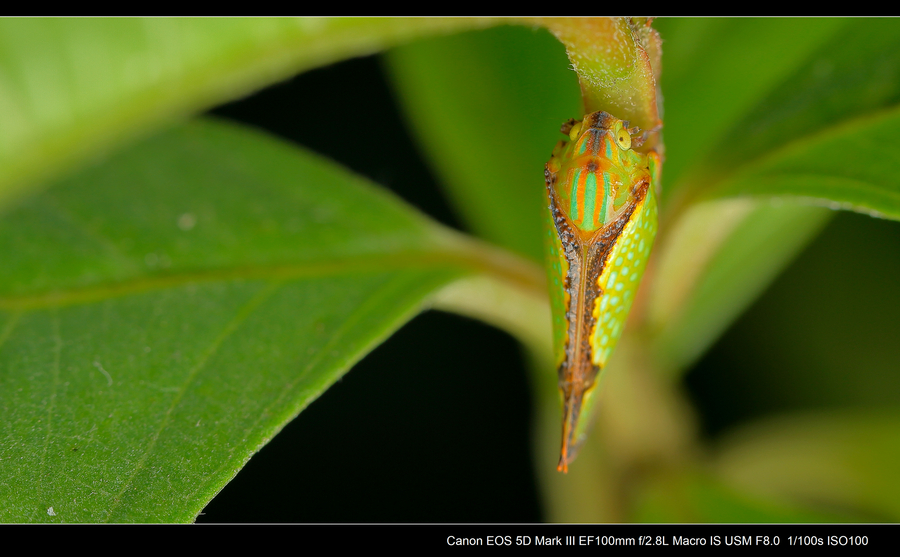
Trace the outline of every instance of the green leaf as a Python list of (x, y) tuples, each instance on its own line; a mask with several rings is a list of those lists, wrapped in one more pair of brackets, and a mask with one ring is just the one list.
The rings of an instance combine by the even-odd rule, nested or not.
[(42, 181), (193, 112), (235, 98), (309, 68), (376, 51), (417, 36), (495, 24), (492, 20), (471, 19), (377, 18), (122, 19), (43, 19), (0, 19), (0, 143), (0, 207)]
[(900, 22), (889, 19), (861, 19), (857, 20), (837, 20), (844, 23), (829, 39), (807, 57), (790, 75), (758, 101), (755, 107), (734, 124), (706, 162), (714, 167), (731, 169), (736, 165), (763, 157), (792, 143), (826, 133), (850, 121), (878, 114), (896, 105), (900, 99), (900, 36)]
[(859, 516), (831, 509), (818, 509), (811, 505), (768, 498), (757, 493), (736, 489), (706, 471), (694, 470), (688, 472), (660, 474), (650, 480), (638, 490), (631, 519), (637, 522), (653, 523), (666, 522), (691, 523), (695, 522), (728, 523), (773, 523), (846, 522), (853, 519), (860, 520)]
[(578, 81), (575, 74), (569, 70), (564, 48), (547, 32), (514, 27), (499, 27), (490, 30), (422, 41), (392, 50), (387, 55), (388, 67), (408, 118), (455, 205), (474, 232), (486, 239), (538, 261), (544, 261), (541, 210), (546, 203), (542, 169), (560, 135), (559, 127), (567, 119), (580, 116)]
[(665, 100), (664, 133), (666, 140), (666, 163), (664, 169), (664, 200), (668, 202), (679, 189), (698, 187), (692, 175), (700, 164), (718, 163), (718, 155), (710, 155), (730, 148), (730, 142), (740, 135), (741, 128), (737, 124), (772, 92), (810, 60), (814, 53), (846, 25), (848, 21), (836, 18), (800, 19), (754, 18), (724, 19), (659, 18), (653, 22), (663, 38), (663, 64), (661, 86)]
[(900, 468), (900, 421), (894, 412), (845, 412), (839, 413), (775, 418), (746, 428), (736, 433), (724, 443), (716, 459), (715, 470), (725, 481), (743, 490), (787, 503), (814, 505), (823, 510), (853, 513), (861, 520), (872, 522), (896, 522), (900, 516), (900, 482), (896, 471)]
[(274, 434), (365, 354), (421, 309), (433, 293), (460, 277), (486, 271), (496, 278), (525, 270), (519, 281), (544, 294), (538, 270), (466, 240), (430, 222), (388, 194), (316, 157), (250, 131), (217, 122), (198, 122), (151, 139), (26, 201), (0, 218), (0, 244), (6, 272), (0, 275), (0, 406), (4, 431), (0, 441), (0, 493), (6, 503), (0, 515), (3, 521), (110, 522), (189, 521)]
[(715, 187), (714, 196), (728, 196), (767, 195), (798, 198), (802, 202), (851, 210), (900, 221), (900, 164), (895, 156), (900, 143), (900, 109), (895, 108), (871, 118), (850, 122), (812, 137), (792, 143), (755, 164), (750, 165)]
[(846, 24), (825, 44), (810, 54), (788, 79), (772, 90), (748, 113), (733, 125), (708, 155), (706, 167), (691, 186), (706, 196), (766, 195), (791, 196), (821, 204), (900, 219), (900, 187), (896, 178), (900, 169), (892, 157), (900, 138), (897, 103), (900, 99), (900, 54), (899, 23), (894, 20), (857, 20)]

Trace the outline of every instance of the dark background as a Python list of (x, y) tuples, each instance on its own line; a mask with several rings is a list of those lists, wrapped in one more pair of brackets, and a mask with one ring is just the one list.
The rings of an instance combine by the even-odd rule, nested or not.
[[(246, 466), (205, 509), (198, 522), (537, 522), (543, 520), (532, 468), (556, 463), (532, 463), (529, 435), (531, 402), (524, 359), (514, 339), (477, 321), (439, 312), (427, 312), (410, 322), (313, 403)], [(900, 398), (900, 337), (894, 316), (899, 314), (900, 234), (895, 223), (842, 212), (688, 374), (686, 383), (706, 436), (713, 438), (742, 422), (768, 414), (805, 410), (894, 407)], [(376, 56), (315, 70), (213, 111), (212, 115), (247, 123), (323, 154), (389, 188), (438, 221), (462, 228), (408, 133)], [(351, 150), (342, 143), (348, 126), (360, 125), (360, 113), (373, 132), (365, 149)]]

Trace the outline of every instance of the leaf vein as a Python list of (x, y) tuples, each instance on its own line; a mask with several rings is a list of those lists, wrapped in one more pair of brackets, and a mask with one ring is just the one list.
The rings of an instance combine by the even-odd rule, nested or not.
[(59, 383), (60, 359), (61, 355), (62, 343), (60, 332), (60, 322), (59, 313), (54, 310), (52, 319), (53, 327), (54, 353), (52, 387), (48, 402), (47, 411), (47, 419), (46, 432), (43, 449), (41, 455), (39, 469), (39, 479), (41, 496), (41, 500), (35, 510), (40, 518), (40, 504), (44, 501), (46, 494), (46, 490), (44, 486), (44, 477), (47, 476), (46, 469), (46, 458), (49, 451), (50, 441), (52, 437), (53, 414)]
[(122, 497), (131, 486), (138, 473), (143, 470), (155, 448), (160, 437), (168, 426), (172, 415), (199, 373), (218, 350), (226, 339), (234, 333), (240, 326), (263, 302), (274, 294), (283, 284), (279, 281), (274, 281), (263, 288), (245, 304), (239, 310), (233, 319), (226, 325), (222, 331), (203, 352), (201, 358), (188, 373), (184, 382), (163, 417), (157, 430), (152, 436), (132, 472), (115, 498), (107, 516), (107, 522), (111, 519), (116, 509), (121, 505)]
[[(295, 388), (324, 358), (334, 347), (340, 345), (356, 324), (379, 307), (380, 302), (397, 291), (408, 289), (409, 277), (400, 276), (387, 282), (374, 292), (348, 316), (334, 332), (329, 341), (325, 343), (307, 363), (297, 376), (282, 389), (280, 395), (260, 412), (255, 422), (249, 427), (247, 431), (257, 431), (260, 424), (267, 415), (271, 415), (274, 409), (282, 405), (285, 399), (291, 397)], [(331, 380), (317, 393), (313, 393), (304, 400), (294, 414), (294, 417), (325, 391), (335, 380)], [(190, 494), (189, 498), (202, 490), (204, 486), (215, 479), (228, 462), (223, 462), (219, 467), (207, 476), (207, 481), (199, 484), (197, 488)], [(259, 451), (268, 439), (259, 446), (254, 448), (253, 454)], [(405, 322), (410, 315), (404, 315), (399, 318)], [(383, 339), (375, 339), (371, 344), (376, 345)], [(422, 307), (416, 307), (412, 313), (420, 312)], [(342, 369), (338, 371), (337, 376), (343, 375)], [(362, 350), (363, 355), (370, 350)], [(347, 367), (353, 366), (352, 362)]]

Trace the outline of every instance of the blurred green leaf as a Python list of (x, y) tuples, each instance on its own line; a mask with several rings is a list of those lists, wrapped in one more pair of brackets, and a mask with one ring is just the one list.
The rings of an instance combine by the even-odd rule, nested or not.
[(743, 490), (790, 504), (801, 504), (826, 510), (857, 514), (859, 520), (871, 522), (896, 522), (900, 517), (900, 442), (900, 422), (896, 413), (846, 412), (839, 413), (775, 418), (740, 431), (725, 442), (715, 461), (715, 470), (725, 481)]
[(889, 19), (858, 19), (854, 20), (836, 20), (844, 24), (826, 42), (808, 55), (802, 64), (757, 102), (756, 106), (733, 125), (705, 162), (713, 168), (733, 170), (736, 165), (766, 157), (799, 140), (805, 142), (843, 126), (848, 122), (868, 116), (878, 116), (900, 102), (900, 21)]
[(832, 213), (828, 210), (789, 203), (775, 204), (745, 200), (728, 200), (695, 204), (678, 223), (678, 228), (666, 238), (670, 241), (661, 251), (647, 318), (659, 364), (667, 373), (679, 374), (687, 372), (691, 366), (762, 292), (827, 223)]
[(836, 18), (797, 19), (713, 18), (659, 18), (653, 22), (663, 38), (663, 59), (661, 81), (665, 111), (666, 164), (664, 168), (664, 200), (669, 201), (677, 189), (698, 187), (686, 172), (701, 163), (718, 163), (717, 157), (709, 154), (731, 148), (724, 136), (729, 130), (740, 131), (736, 123), (741, 120), (804, 65), (823, 43), (831, 39), (847, 25), (847, 20)]
[[(662, 78), (665, 93), (667, 154), (664, 191), (676, 192), (666, 210), (672, 226), (662, 228), (657, 257), (660, 262), (648, 311), (648, 324), (657, 336), (664, 367), (677, 371), (694, 361), (812, 238), (828, 218), (828, 211), (811, 207), (774, 206), (766, 200), (683, 205), (684, 201), (717, 180), (715, 196), (747, 194), (817, 198), (816, 204), (898, 215), (897, 191), (892, 153), (897, 128), (895, 115), (878, 111), (896, 98), (896, 23), (876, 20), (662, 20), (657, 21), (666, 44), (666, 63)], [(880, 116), (848, 123), (846, 119), (874, 110)]]
[(900, 188), (896, 177), (900, 171), (893, 154), (899, 141), (897, 104), (900, 98), (900, 22), (888, 19), (865, 19), (845, 22), (829, 40), (807, 56), (802, 64), (757, 102), (753, 109), (732, 124), (706, 157), (704, 167), (689, 186), (701, 194), (718, 196), (757, 195), (792, 196), (826, 205), (900, 218)]
[(15, 19), (0, 19), (0, 207), (32, 187), (85, 159), (97, 156), (193, 112), (235, 98), (309, 68), (376, 51), (417, 36), (493, 24), (492, 20), (476, 19), (331, 18), (145, 19)]
[(768, 195), (799, 198), (801, 202), (830, 206), (900, 220), (900, 164), (896, 156), (900, 143), (900, 110), (896, 108), (871, 118), (850, 122), (820, 134), (791, 144), (755, 164), (749, 165), (716, 186), (714, 196)]
[(408, 118), (464, 221), (480, 236), (538, 261), (544, 261), (541, 208), (546, 205), (543, 172), (543, 167), (557, 141), (562, 138), (558, 128), (567, 118), (580, 117), (580, 96), (576, 74), (569, 70), (564, 48), (547, 32), (515, 27), (499, 27), (490, 30), (422, 41), (392, 50), (387, 55), (388, 67)]
[(727, 398), (712, 397), (702, 404), (714, 427), (775, 413), (846, 408), (891, 408), (900, 401), (900, 346), (895, 341), (900, 331), (896, 317), (900, 312), (900, 293), (895, 286), (900, 272), (900, 227), (897, 223), (849, 212), (837, 213), (831, 223), (752, 307), (741, 316), (717, 344), (690, 381), (707, 393), (728, 393)]
[(837, 19), (659, 19), (654, 22), (664, 40), (664, 62), (661, 80), (665, 101), (666, 162), (663, 175), (664, 214), (655, 256), (659, 265), (646, 281), (652, 285), (645, 323), (655, 337), (661, 365), (673, 373), (683, 372), (765, 288), (821, 228), (828, 217), (827, 211), (807, 207), (772, 206), (764, 200), (758, 203), (748, 200), (682, 205), (685, 196), (703, 183), (700, 178), (715, 154), (731, 147), (722, 137), (758, 105), (808, 61), (823, 44), (842, 32), (848, 21)]
[(861, 520), (860, 516), (834, 510), (818, 510), (814, 506), (769, 499), (753, 491), (744, 492), (735, 488), (705, 472), (697, 471), (687, 471), (659, 475), (649, 480), (639, 489), (635, 500), (632, 520), (647, 523), (670, 522), (687, 523), (701, 522), (718, 523), (773, 523), (844, 522), (855, 519)]
[[(155, 137), (28, 200), (0, 220), (0, 251), (6, 254), (0, 284), (0, 404), (4, 433), (0, 442), (0, 493), (6, 502), (0, 515), (3, 521), (110, 522), (189, 521), (274, 434), (370, 350), (411, 317), (435, 291), (460, 276), (486, 270), (497, 256), (430, 222), (388, 194), (320, 159), (242, 128), (203, 121)], [(508, 257), (500, 276), (516, 266)]]

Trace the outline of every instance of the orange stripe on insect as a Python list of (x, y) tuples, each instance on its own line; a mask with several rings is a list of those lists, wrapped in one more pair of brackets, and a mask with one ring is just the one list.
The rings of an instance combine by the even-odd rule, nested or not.
[(597, 186), (597, 190), (598, 197), (603, 201), (600, 203), (595, 203), (593, 214), (594, 223), (601, 223), (606, 222), (608, 202), (607, 192), (609, 191), (609, 175), (605, 172), (597, 172), (598, 175), (596, 180)]

